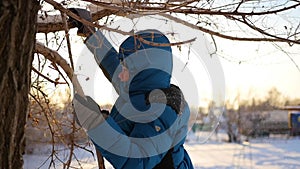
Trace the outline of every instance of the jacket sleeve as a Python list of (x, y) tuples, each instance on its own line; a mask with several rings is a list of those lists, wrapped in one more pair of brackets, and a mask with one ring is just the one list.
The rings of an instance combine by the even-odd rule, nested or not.
[[(118, 52), (116, 50), (106, 38), (102, 33), (102, 32), (98, 30), (85, 41), (85, 43), (87, 47), (92, 53), (97, 63), (103, 72), (106, 78), (111, 82), (114, 74), (120, 63), (118, 56)], [(114, 84), (113, 84), (116, 89), (118, 89), (118, 87)]]
[[(165, 155), (168, 150), (173, 146), (174, 142), (174, 137), (178, 137), (178, 129), (185, 123), (181, 116), (177, 116), (175, 112), (168, 106), (159, 118), (149, 123), (137, 123), (134, 127), (130, 135), (126, 136), (115, 121), (110, 117), (106, 121), (106, 122), (100, 125), (96, 128), (89, 131), (88, 134), (95, 144), (97, 149), (99, 149), (103, 155), (114, 167), (118, 169), (120, 168), (124, 169), (143, 168), (148, 169), (155, 167), (162, 159)], [(180, 140), (185, 137), (185, 134)]]

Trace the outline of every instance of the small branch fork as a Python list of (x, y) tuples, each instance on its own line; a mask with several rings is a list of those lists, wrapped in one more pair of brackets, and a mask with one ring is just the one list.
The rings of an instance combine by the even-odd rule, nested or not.
[(53, 80), (43, 74), (33, 67), (32, 66), (31, 70), (41, 76), (48, 81), (54, 84), (55, 86), (59, 84), (68, 84), (65, 82), (60, 82), (57, 80)]

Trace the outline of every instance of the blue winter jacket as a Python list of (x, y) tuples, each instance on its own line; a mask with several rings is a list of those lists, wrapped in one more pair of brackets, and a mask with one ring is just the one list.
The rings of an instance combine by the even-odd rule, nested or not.
[[(94, 55), (97, 62), (108, 79), (113, 85), (119, 96), (111, 111), (109, 116), (106, 121), (88, 132), (89, 136), (105, 158), (117, 169), (152, 169), (159, 163), (171, 148), (172, 153), (173, 165), (169, 168), (176, 168), (180, 169), (193, 168), (191, 161), (183, 146), (188, 128), (188, 121), (190, 113), (187, 103), (181, 114), (177, 114), (171, 107), (161, 103), (156, 103), (146, 104), (145, 99), (145, 95), (155, 89), (169, 88), (172, 70), (172, 54), (171, 47), (164, 45), (154, 45), (148, 42), (163, 44), (169, 44), (168, 39), (161, 32), (154, 30), (145, 30), (137, 33), (136, 37), (130, 36), (122, 43), (118, 52), (113, 48), (111, 44), (99, 30), (93, 35), (87, 39), (86, 44), (89, 49)], [(127, 82), (120, 82), (118, 75), (120, 72), (124, 63), (130, 72), (130, 80)]]

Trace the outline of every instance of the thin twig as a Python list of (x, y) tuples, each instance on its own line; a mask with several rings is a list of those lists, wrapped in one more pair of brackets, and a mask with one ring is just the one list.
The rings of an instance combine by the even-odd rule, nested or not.
[(31, 69), (32, 70), (40, 76), (41, 76), (48, 81), (52, 83), (54, 83), (55, 87), (57, 84), (66, 84), (66, 82), (61, 82), (55, 81), (46, 76), (37, 70), (32, 66)]
[(154, 46), (167, 47), (172, 46), (176, 46), (185, 44), (190, 43), (196, 40), (196, 38), (193, 38), (189, 40), (179, 42), (171, 43), (158, 43), (149, 41), (145, 39), (141, 36), (140, 35), (136, 35), (134, 36), (142, 42), (148, 45)]
[(69, 35), (69, 30), (67, 21), (66, 16), (66, 14), (65, 13), (61, 13), (62, 19), (64, 26), (65, 35), (67, 43), (69, 57), (71, 65), (71, 67), (74, 71), (74, 66), (73, 59), (72, 55), (71, 46)]

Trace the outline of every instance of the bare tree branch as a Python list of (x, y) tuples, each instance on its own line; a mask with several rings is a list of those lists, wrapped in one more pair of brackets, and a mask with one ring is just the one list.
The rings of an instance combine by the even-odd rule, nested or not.
[(52, 83), (54, 83), (55, 87), (57, 84), (66, 84), (66, 82), (58, 82), (57, 80), (53, 80), (43, 74), (37, 70), (33, 67), (30, 69), (33, 71), (44, 78), (45, 79)]
[(245, 24), (252, 29), (259, 32), (264, 35), (267, 35), (265, 36), (271, 37), (279, 41), (283, 42), (287, 42), (291, 44), (292, 43), (296, 44), (300, 44), (300, 40), (294, 41), (296, 40), (292, 40), (285, 38), (284, 38), (277, 36), (271, 34), (264, 31), (258, 27), (253, 24), (254, 23), (249, 23), (245, 17), (241, 17), (243, 18), (243, 23)]
[(45, 58), (54, 63), (59, 65), (64, 71), (68, 77), (72, 82), (73, 86), (79, 94), (83, 94), (84, 93), (77, 78), (74, 74), (73, 70), (68, 63), (63, 57), (58, 54), (58, 52), (48, 48), (41, 43), (37, 41), (35, 49), (36, 53), (38, 53), (42, 54)]
[(73, 75), (73, 71), (69, 64), (68, 63), (63, 57), (58, 54), (58, 52), (48, 48), (41, 43), (37, 41), (35, 49), (36, 53), (38, 53), (42, 54), (45, 58), (54, 63), (58, 64), (64, 71), (69, 78), (70, 79), (72, 79)]
[(300, 41), (292, 41), (288, 39), (284, 39), (270, 38), (255, 38), (237, 37), (231, 36), (223, 34), (222, 34), (218, 32), (201, 27), (198, 26), (181, 19), (178, 18), (168, 14), (161, 14), (161, 16), (162, 16), (177, 22), (178, 23), (180, 23), (184, 25), (192, 28), (209, 34), (212, 35), (222, 38), (231, 40), (242, 41), (252, 41), (257, 42), (261, 41), (272, 42), (290, 42), (298, 44), (300, 44)]
[[(82, 0), (94, 4), (89, 6), (91, 10), (93, 21), (97, 21), (105, 16), (115, 15), (125, 17), (131, 14), (146, 15), (159, 14), (173, 20), (181, 21), (185, 25), (215, 36), (226, 39), (240, 41), (255, 41), (278, 42), (286, 42), (292, 44), (300, 44), (299, 39), (295, 36), (299, 34), (297, 27), (294, 29), (293, 40), (288, 36), (286, 37), (280, 37), (274, 34), (263, 31), (258, 27), (244, 22), (243, 23), (253, 30), (263, 35), (267, 35), (267, 37), (258, 38), (254, 36), (244, 37), (237, 37), (228, 35), (220, 30), (216, 31), (212, 28), (208, 28), (184, 21), (181, 18), (168, 15), (168, 13), (177, 14), (209, 16), (209, 17), (218, 16), (223, 16), (229, 20), (236, 20), (241, 22), (243, 17), (258, 16), (276, 15), (283, 12), (298, 8), (300, 5), (300, 1), (288, 1), (274, 6), (274, 10), (270, 7), (265, 9), (262, 7), (256, 11), (248, 11), (240, 10), (242, 6), (251, 3), (258, 6), (259, 2), (258, 3), (243, 0), (239, 2), (216, 7), (212, 7), (213, 2), (207, 2), (206, 6), (204, 0), (200, 6), (196, 4), (194, 0), (187, 1), (183, 2), (179, 1), (168, 1), (164, 3), (160, 2), (149, 2), (149, 1), (141, 3), (139, 1), (135, 2), (119, 1), (105, 2), (107, 1)], [(50, 16), (44, 17), (40, 16), (38, 22), (38, 32), (52, 32), (60, 30), (64, 30), (64, 24), (71, 28), (75, 27), (71, 23), (63, 24), (61, 16)], [(53, 6), (54, 8), (79, 21), (86, 25), (103, 29), (113, 32), (116, 32), (125, 35), (133, 35), (133, 33), (111, 28), (105, 26), (90, 22), (76, 15), (69, 10), (65, 8), (62, 4), (58, 3), (53, 0), (44, 0)], [(205, 23), (205, 20), (199, 20), (199, 22)], [(209, 3), (211, 3), (211, 8), (208, 9)], [(263, 2), (267, 4), (267, 1)]]
[(65, 35), (67, 43), (69, 57), (71, 65), (71, 67), (74, 71), (74, 65), (72, 55), (71, 49), (71, 45), (69, 35), (69, 30), (67, 21), (66, 16), (64, 13), (61, 13), (62, 19), (64, 26)]

